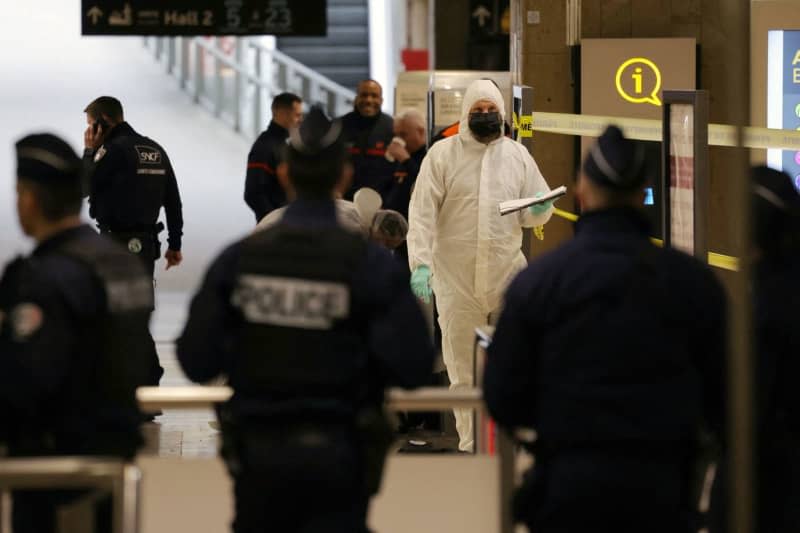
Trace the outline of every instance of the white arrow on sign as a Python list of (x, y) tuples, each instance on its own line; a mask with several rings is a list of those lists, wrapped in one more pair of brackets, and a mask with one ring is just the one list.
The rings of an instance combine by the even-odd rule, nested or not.
[(491, 13), (485, 6), (481, 5), (472, 13), (472, 17), (478, 19), (478, 23), (480, 27), (484, 27), (486, 23), (486, 19), (492, 17)]
[(99, 18), (103, 17), (103, 12), (98, 6), (94, 6), (87, 12), (87, 16), (92, 19), (92, 24), (95, 25), (97, 24)]

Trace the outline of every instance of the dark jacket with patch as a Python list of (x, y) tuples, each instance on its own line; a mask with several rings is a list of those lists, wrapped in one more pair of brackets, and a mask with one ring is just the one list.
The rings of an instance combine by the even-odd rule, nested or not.
[(85, 225), (59, 233), (41, 243), (27, 259), (19, 259), (7, 266), (0, 285), (0, 440), (5, 440), (14, 455), (59, 455), (80, 454), (132, 456), (141, 443), (138, 427), (141, 417), (135, 401), (135, 388), (146, 381), (150, 363), (147, 330), (152, 304), (152, 282), (138, 262), (131, 261), (126, 251)]
[(90, 206), (90, 214), (102, 228), (113, 232), (154, 231), (163, 205), (166, 217), (169, 249), (180, 252), (183, 223), (181, 200), (175, 175), (166, 152), (158, 143), (137, 133), (127, 122), (122, 122), (111, 130), (103, 145), (95, 152), (86, 152), (84, 159), (88, 180), (88, 190)]
[(602, 446), (624, 444), (639, 447), (673, 445), (676, 451), (694, 439), (700, 422), (720, 430), (724, 416), (725, 300), (722, 288), (709, 269), (690, 256), (671, 249), (659, 249), (649, 242), (649, 226), (642, 214), (632, 209), (614, 209), (584, 214), (577, 224), (575, 238), (535, 261), (513, 281), (506, 295), (506, 302), (489, 353), (484, 382), (487, 406), (498, 422), (507, 427), (528, 426), (536, 429), (540, 440), (555, 446)]
[[(200, 289), (193, 299), (186, 328), (177, 343), (177, 354), (182, 367), (191, 380), (201, 383), (221, 374), (228, 375), (235, 393), (230, 406), (240, 413), (269, 412), (288, 402), (312, 399), (343, 400), (356, 408), (359, 401), (380, 403), (385, 386), (418, 387), (428, 382), (434, 355), (421, 312), (398, 265), (386, 251), (353, 235), (346, 236), (337, 224), (333, 201), (313, 202), (298, 200), (288, 206), (280, 224), (228, 247), (212, 264)], [(336, 241), (342, 245), (327, 250), (327, 243)]]

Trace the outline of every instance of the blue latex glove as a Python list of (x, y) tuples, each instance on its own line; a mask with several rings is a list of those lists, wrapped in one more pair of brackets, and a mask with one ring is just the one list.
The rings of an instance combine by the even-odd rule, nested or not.
[[(551, 200), (544, 203), (538, 204), (533, 205), (529, 207), (530, 212), (534, 215), (539, 215), (543, 214), (549, 210), (553, 205), (553, 201)], [(535, 198), (540, 198), (545, 195), (541, 191), (536, 193)]]
[(421, 265), (415, 269), (411, 276), (410, 284), (413, 293), (427, 304), (430, 303), (432, 292), (430, 285), (431, 274), (430, 269), (427, 265)]

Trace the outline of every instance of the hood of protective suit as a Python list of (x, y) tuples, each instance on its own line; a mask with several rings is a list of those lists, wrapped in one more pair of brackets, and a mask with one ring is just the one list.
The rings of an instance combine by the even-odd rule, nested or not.
[(462, 103), (462, 110), (459, 129), (459, 135), (463, 140), (476, 141), (469, 127), (469, 112), (472, 106), (479, 100), (488, 100), (493, 102), (498, 108), (501, 122), (505, 124), (505, 101), (500, 91), (491, 80), (476, 80), (470, 84), (465, 93)]

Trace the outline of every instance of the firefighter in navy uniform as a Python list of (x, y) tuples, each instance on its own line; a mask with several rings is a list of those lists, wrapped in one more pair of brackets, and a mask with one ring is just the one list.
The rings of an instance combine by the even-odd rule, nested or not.
[(515, 499), (515, 517), (537, 533), (595, 531), (669, 533), (697, 531), (692, 485), (700, 425), (720, 434), (724, 416), (725, 299), (722, 287), (708, 268), (693, 258), (674, 249), (659, 249), (649, 241), (650, 228), (642, 209), (648, 168), (642, 148), (624, 137), (620, 129), (610, 125), (588, 153), (575, 189), (583, 214), (577, 224), (575, 238), (535, 261), (511, 283), (488, 355), (484, 377), (484, 393), (489, 412), (504, 429), (531, 427), (538, 433), (534, 448), (536, 463)]
[(272, 119), (267, 129), (261, 133), (254, 143), (248, 155), (244, 200), (255, 214), (256, 224), (271, 212), (287, 204), (286, 194), (276, 174), (289, 133), (289, 129), (298, 125), (302, 117), (302, 100), (298, 96), (291, 93), (281, 93), (274, 98), (271, 105)]
[(291, 131), (287, 155), (287, 173), (298, 195), (277, 224), (232, 245), (215, 260), (192, 303), (186, 328), (177, 343), (177, 356), (188, 378), (199, 383), (226, 374), (235, 394), (220, 411), (224, 454), (234, 481), (236, 501), (235, 532), (287, 531), (356, 533), (366, 531), (366, 514), (369, 497), (377, 492), (383, 459), (392, 435), (380, 410), (386, 386), (414, 387), (427, 383), (432, 370), (433, 351), (419, 306), (407, 286), (407, 278), (389, 252), (338, 226), (333, 198), (336, 182), (345, 176), (346, 151), (339, 137), (340, 123), (331, 123), (320, 109), (313, 107), (299, 128)]
[[(90, 216), (96, 220), (100, 230), (122, 245), (133, 255), (141, 259), (152, 279), (156, 262), (161, 253), (158, 235), (164, 226), (158, 220), (162, 205), (165, 211), (168, 234), (168, 249), (165, 253), (166, 270), (182, 262), (181, 244), (183, 221), (181, 200), (175, 176), (167, 154), (158, 143), (137, 133), (124, 119), (121, 103), (113, 97), (102, 96), (90, 103), (85, 110), (88, 126), (85, 135), (84, 169), (85, 175), (84, 193), (89, 195)], [(153, 366), (151, 384), (156, 386), (162, 374), (153, 342)]]
[[(17, 205), (22, 230), (38, 243), (30, 257), (16, 259), (6, 267), (0, 284), (0, 426), (10, 456), (82, 455), (132, 457), (142, 442), (138, 429), (141, 418), (135, 399), (135, 388), (147, 381), (149, 369), (149, 346), (144, 341), (152, 306), (152, 282), (142, 266), (117, 245), (81, 222), (81, 160), (63, 140), (48, 134), (26, 136), (15, 145), (18, 160)], [(14, 532), (47, 533), (55, 531), (56, 507), (77, 496), (76, 492), (52, 491), (15, 492), (14, 497)], [(110, 531), (111, 523), (105, 522), (99, 530)]]
[(359, 83), (353, 111), (341, 117), (344, 141), (350, 154), (354, 169), (352, 186), (345, 196), (345, 200), (352, 200), (355, 192), (364, 187), (373, 188), (384, 200), (393, 183), (395, 166), (385, 158), (387, 148), (393, 137), (393, 118), (381, 111), (383, 100), (381, 87), (375, 80), (365, 80)]

